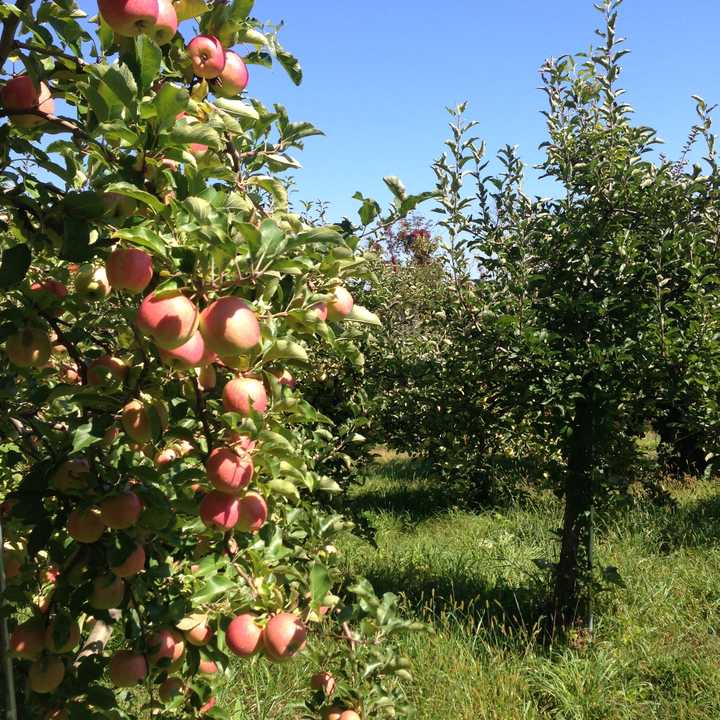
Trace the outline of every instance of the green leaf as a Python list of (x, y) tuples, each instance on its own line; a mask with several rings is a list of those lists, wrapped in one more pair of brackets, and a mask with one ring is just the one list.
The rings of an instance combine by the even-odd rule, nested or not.
[(236, 21), (242, 20), (248, 17), (254, 6), (254, 0), (234, 0), (230, 10), (230, 15), (233, 20)]
[(152, 41), (145, 35), (140, 35), (135, 38), (136, 55), (138, 60), (141, 91), (148, 90), (156, 79), (160, 71), (162, 59), (162, 52), (159, 46)]
[(208, 12), (209, 8), (207, 4), (202, 0), (181, 0), (174, 4), (178, 21), (180, 22), (194, 18)]
[(164, 147), (188, 145), (192, 143), (204, 144), (213, 149), (219, 149), (224, 145), (217, 131), (206, 123), (198, 122), (187, 122), (179, 121), (162, 139), (162, 144)]
[(246, 180), (246, 185), (252, 185), (260, 187), (269, 193), (273, 198), (275, 204), (274, 209), (281, 212), (287, 210), (288, 206), (288, 194), (287, 189), (280, 179), (272, 177), (260, 176), (252, 176)]
[(379, 203), (375, 200), (371, 198), (365, 198), (360, 192), (356, 192), (352, 198), (362, 201), (362, 204), (358, 211), (361, 221), (364, 226), (370, 225), (376, 217), (380, 215), (381, 209)]
[(109, 185), (104, 188), (105, 192), (118, 194), (130, 197), (148, 206), (157, 213), (163, 212), (165, 206), (158, 198), (128, 182), (117, 182)]
[(87, 221), (83, 219), (69, 217), (64, 220), (64, 227), (63, 242), (59, 254), (60, 259), (78, 262), (88, 260), (91, 256), (89, 245), (91, 228)]
[(92, 191), (85, 191), (83, 192), (69, 192), (63, 199), (62, 205), (65, 212), (69, 215), (83, 218), (92, 219), (97, 218), (103, 215), (105, 210), (100, 195)]
[(290, 53), (282, 47), (276, 47), (276, 57), (291, 79), (293, 83), (297, 86), (301, 84), (303, 77), (302, 69), (298, 60)]
[(394, 176), (388, 176), (382, 179), (400, 204), (407, 198), (407, 193), (405, 188), (400, 179)]
[(280, 479), (274, 479), (267, 482), (267, 487), (273, 492), (288, 498), (299, 499), (300, 496), (297, 488), (291, 481)]
[(327, 568), (316, 562), (312, 566), (310, 570), (310, 581), (311, 603), (314, 608), (318, 608), (325, 597), (332, 587), (332, 582)]
[(213, 103), (219, 108), (226, 111), (231, 114), (247, 118), (253, 120), (259, 120), (260, 116), (256, 109), (252, 106), (241, 100), (234, 99), (216, 98)]
[(32, 254), (28, 244), (19, 244), (7, 249), (3, 251), (0, 266), (0, 288), (8, 288), (21, 282), (27, 273), (32, 260)]
[(286, 245), (286, 240), (284, 231), (280, 229), (276, 223), (269, 219), (262, 222), (260, 229), (261, 239), (258, 254), (265, 258), (270, 258), (282, 252)]
[(225, 575), (215, 575), (207, 580), (201, 588), (193, 596), (193, 605), (202, 605), (210, 603), (229, 593), (236, 586), (235, 582)]
[(376, 315), (362, 306), (355, 304), (349, 314), (343, 319), (346, 321), (353, 321), (378, 326), (382, 325), (380, 318)]
[(75, 430), (72, 436), (73, 441), (72, 452), (75, 453), (88, 447), (98, 442), (102, 439), (102, 432), (98, 435), (93, 434), (94, 428), (92, 422), (80, 426)]
[(203, 198), (197, 197), (188, 197), (183, 202), (183, 203), (197, 220), (203, 223), (207, 222), (213, 210), (212, 205), (208, 201)]
[(125, 64), (117, 66), (97, 66), (99, 75), (101, 76), (103, 84), (111, 91), (117, 101), (125, 107), (132, 107), (136, 106), (138, 88), (135, 80), (131, 72)]
[(154, 99), (154, 103), (157, 109), (157, 115), (159, 119), (161, 127), (172, 127), (176, 122), (176, 116), (187, 108), (190, 96), (186, 88), (182, 87), (166, 82), (161, 87)]
[(126, 228), (115, 231), (114, 236), (120, 239), (125, 240), (136, 246), (145, 248), (163, 257), (166, 253), (166, 248), (165, 243), (161, 236), (144, 226), (137, 226), (132, 228)]
[(267, 361), (282, 359), (289, 359), (304, 362), (308, 361), (308, 357), (307, 352), (303, 346), (295, 342), (287, 340), (276, 340), (266, 352), (264, 356)]
[(437, 193), (433, 191), (431, 191), (406, 197), (401, 203), (398, 211), (401, 216), (404, 216), (416, 209), (418, 205), (432, 198), (437, 197)]

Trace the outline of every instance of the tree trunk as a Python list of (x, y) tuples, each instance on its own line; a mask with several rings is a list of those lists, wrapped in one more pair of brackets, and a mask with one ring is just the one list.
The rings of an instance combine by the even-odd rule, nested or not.
[(592, 398), (592, 390), (586, 386), (586, 397), (577, 400), (573, 432), (567, 453), (567, 466), (564, 487), (565, 506), (562, 532), (560, 556), (556, 571), (554, 598), (554, 609), (555, 621), (566, 626), (574, 623), (579, 619), (585, 622), (589, 614), (590, 599), (585, 586), (592, 570), (589, 549), (591, 540), (592, 512), (594, 496), (593, 475), (595, 414), (596, 410)]

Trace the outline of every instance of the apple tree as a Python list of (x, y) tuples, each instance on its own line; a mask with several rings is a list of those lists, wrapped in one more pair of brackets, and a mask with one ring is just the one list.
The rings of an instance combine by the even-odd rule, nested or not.
[(279, 63), (297, 84), (302, 78), (299, 62), (278, 42), (277, 29), (253, 18), (253, 0), (207, 4), (199, 0), (99, 0), (99, 16), (88, 18), (73, 0), (19, 1), (1, 4), (0, 58), (3, 71), (1, 144), (0, 385), (0, 467), (2, 471), (2, 623), (14, 668), (15, 692), (4, 696), (11, 717), (16, 703), (23, 717), (71, 718), (141, 717), (228, 717), (213, 695), (236, 655), (235, 670), (250, 662), (285, 663), (302, 651), (318, 669), (295, 716), (311, 718), (404, 717), (410, 712), (403, 688), (409, 669), (393, 643), (397, 634), (417, 628), (401, 618), (393, 595), (377, 598), (366, 581), (343, 577), (334, 538), (351, 528), (329, 502), (341, 488), (320, 461), (334, 445), (334, 425), (304, 398), (298, 377), (313, 366), (314, 349), (358, 356), (345, 334), (378, 319), (355, 303), (346, 285), (365, 266), (357, 238), (334, 227), (309, 224), (291, 210), (284, 172), (299, 167), (293, 153), (319, 131), (308, 122), (293, 122), (280, 104), (270, 108), (244, 94), (252, 66)]

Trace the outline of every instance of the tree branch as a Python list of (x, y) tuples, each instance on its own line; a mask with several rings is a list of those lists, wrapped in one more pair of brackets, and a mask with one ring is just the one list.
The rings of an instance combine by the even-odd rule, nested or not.
[(60, 51), (54, 48), (45, 47), (34, 43), (24, 43), (19, 41), (15, 41), (12, 46), (17, 49), (24, 49), (36, 54), (44, 55), (63, 60), (67, 60), (76, 64), (81, 71), (89, 64), (81, 58)]
[(11, 15), (4, 21), (2, 34), (0, 36), (0, 67), (4, 65), (12, 49), (16, 31), (23, 14), (31, 7), (31, 0), (17, 0), (15, 7), (17, 11)]

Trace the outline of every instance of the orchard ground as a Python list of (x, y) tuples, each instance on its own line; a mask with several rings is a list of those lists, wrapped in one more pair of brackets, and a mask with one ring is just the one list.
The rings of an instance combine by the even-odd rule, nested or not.
[[(429, 623), (430, 633), (411, 635), (402, 649), (413, 659), (414, 682), (409, 686), (421, 720), (516, 720), (552, 719), (573, 720), (716, 720), (720, 713), (720, 488), (700, 481), (671, 488), (677, 507), (653, 507), (647, 503), (619, 511), (602, 524), (598, 553), (602, 565), (616, 565), (628, 588), (612, 590), (599, 602), (593, 643), (580, 636), (566, 645), (543, 638), (533, 618), (541, 596), (541, 574), (533, 560), (553, 557), (552, 531), (561, 509), (552, 495), (531, 495), (511, 508), (469, 512), (440, 495), (431, 475), (413, 461), (384, 454), (378, 461), (368, 482), (352, 490), (352, 503), (362, 509), (377, 544), (350, 538), (341, 546), (350, 572), (362, 573), (372, 580), (378, 591), (393, 591), (403, 595), (405, 611)], [(304, 697), (311, 669), (300, 656), (292, 664), (272, 666), (261, 660), (235, 663), (218, 699), (234, 720), (289, 719), (288, 705)]]

